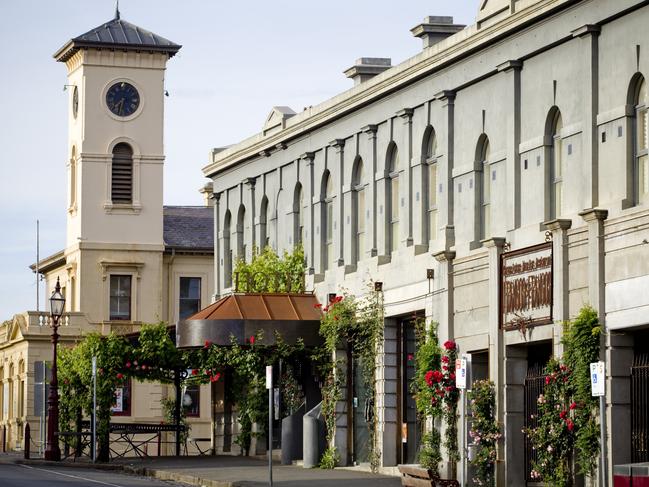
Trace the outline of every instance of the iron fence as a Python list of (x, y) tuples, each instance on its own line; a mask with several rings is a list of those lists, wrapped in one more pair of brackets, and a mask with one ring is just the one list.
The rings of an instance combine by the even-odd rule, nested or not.
[(631, 440), (632, 462), (649, 462), (649, 352), (636, 352), (631, 370)]

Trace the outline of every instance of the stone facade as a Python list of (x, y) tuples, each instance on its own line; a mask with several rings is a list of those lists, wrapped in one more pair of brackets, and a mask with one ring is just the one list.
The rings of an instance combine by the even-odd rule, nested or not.
[[(391, 360), (390, 353), (402, 353), (405, 319), (417, 312), (438, 323), (441, 339), (454, 338), (463, 352), (472, 352), (477, 361), (476, 376), (488, 377), (497, 384), (498, 414), (506, 434), (498, 453), (498, 485), (525, 485), (523, 424), (525, 377), (530, 366), (560, 352), (561, 322), (575, 315), (585, 303), (594, 306), (608, 331), (602, 353), (608, 364), (607, 414), (609, 466), (631, 460), (629, 367), (640, 345), (637, 331), (649, 324), (649, 217), (644, 76), (649, 75), (649, 44), (642, 28), (649, 20), (649, 7), (637, 0), (556, 0), (482, 1), (477, 23), (425, 47), (421, 53), (362, 82), (338, 96), (296, 114), (285, 106), (272, 112), (262, 132), (230, 147), (213, 150), (203, 173), (215, 182), (215, 295), (230, 292), (232, 263), (239, 257), (249, 258), (253, 248), (269, 244), (280, 252), (302, 241), (307, 256), (308, 281), (321, 299), (343, 289), (361, 295), (369, 279), (384, 282), (386, 313), (386, 353), (379, 371), (381, 447), (385, 467), (405, 461), (401, 424), (407, 422), (408, 402), (401, 359)], [(553, 244), (553, 297), (551, 321), (525, 333), (500, 327), (500, 255), (549, 241)], [(352, 462), (349, 435), (345, 432), (343, 461)]]

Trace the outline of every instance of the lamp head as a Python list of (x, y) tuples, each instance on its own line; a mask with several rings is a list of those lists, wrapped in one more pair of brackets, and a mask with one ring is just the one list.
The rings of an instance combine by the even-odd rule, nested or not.
[(51, 313), (52, 317), (60, 318), (63, 312), (65, 304), (65, 297), (62, 295), (61, 290), (59, 278), (57, 278), (55, 289), (50, 299)]

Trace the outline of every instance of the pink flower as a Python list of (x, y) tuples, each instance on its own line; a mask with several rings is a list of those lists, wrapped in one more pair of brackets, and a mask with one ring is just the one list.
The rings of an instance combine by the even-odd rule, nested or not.
[(413, 354), (408, 354), (407, 358), (408, 362), (412, 361), (414, 358)]
[(129, 361), (127, 361), (125, 365), (127, 367), (125, 368), (130, 368), (131, 366), (131, 362)]
[(255, 337), (253, 334), (249, 339), (249, 343), (252, 345), (254, 345), (255, 341)]
[(546, 376), (545, 380), (545, 384), (547, 385), (550, 384), (551, 381), (551, 377), (550, 376)]

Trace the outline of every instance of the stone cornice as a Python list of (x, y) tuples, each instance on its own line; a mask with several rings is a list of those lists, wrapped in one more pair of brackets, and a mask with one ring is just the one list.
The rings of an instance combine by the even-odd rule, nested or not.
[(566, 230), (570, 228), (572, 224), (572, 219), (553, 219), (543, 223), (547, 229), (551, 231), (562, 230)]
[(372, 79), (333, 98), (292, 117), (283, 131), (265, 137), (260, 133), (237, 144), (217, 155), (202, 169), (205, 176), (210, 177), (242, 161), (258, 156), (265, 148), (272, 147), (281, 141), (287, 141), (309, 131), (331, 122), (364, 105), (383, 97), (424, 77), (447, 65), (487, 47), (495, 40), (514, 34), (524, 28), (537, 17), (542, 17), (562, 7), (568, 7), (580, 0), (544, 0), (529, 6), (491, 25), (481, 28), (476, 25), (471, 26), (396, 66), (376, 76)]
[(597, 221), (597, 220), (601, 221), (605, 220), (608, 216), (608, 210), (604, 209), (593, 208), (587, 209), (579, 212), (579, 216), (581, 216), (584, 221), (588, 222)]

